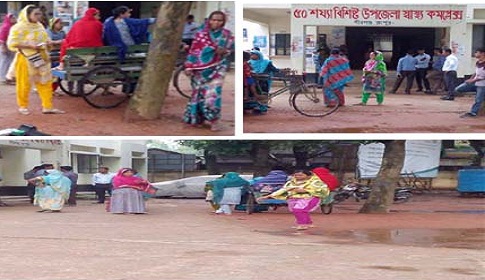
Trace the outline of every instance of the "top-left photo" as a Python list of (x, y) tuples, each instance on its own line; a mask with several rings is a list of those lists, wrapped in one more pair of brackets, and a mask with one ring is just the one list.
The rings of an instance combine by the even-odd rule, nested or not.
[(41, 1), (37, 2), (3, 1), (0, 5), (0, 17), (3, 22), (0, 27), (0, 92), (2, 96), (0, 115), (0, 136), (224, 136), (233, 136), (235, 132), (235, 101), (234, 54), (235, 8), (234, 1), (169, 2), (141, 1), (122, 2), (106, 1)]

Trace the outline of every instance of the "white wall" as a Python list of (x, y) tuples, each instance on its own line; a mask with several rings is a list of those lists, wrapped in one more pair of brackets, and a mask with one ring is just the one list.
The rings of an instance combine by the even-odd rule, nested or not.
[(246, 29), (247, 33), (247, 40), (244, 39), (242, 45), (243, 50), (249, 50), (253, 48), (253, 40), (255, 36), (265, 36), (268, 44), (266, 48), (261, 48), (262, 53), (266, 56), (269, 56), (269, 29), (267, 24), (244, 20), (243, 23), (243, 29)]

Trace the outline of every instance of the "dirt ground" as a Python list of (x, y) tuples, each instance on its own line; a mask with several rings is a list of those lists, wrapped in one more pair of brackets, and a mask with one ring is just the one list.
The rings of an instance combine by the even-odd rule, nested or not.
[(485, 247), (485, 206), (483, 198), (462, 198), (452, 191), (414, 196), (412, 201), (393, 206), (390, 214), (374, 215), (356, 214), (361, 204), (350, 200), (336, 206), (332, 214), (324, 215), (316, 212), (312, 215), (316, 227), (304, 232), (297, 232), (290, 228), (294, 219), (284, 206), (274, 211), (248, 215), (239, 211), (230, 216), (212, 214), (204, 200), (151, 199), (148, 203), (148, 215), (114, 215), (105, 212), (103, 205), (95, 205), (85, 199), (76, 207), (66, 207), (62, 213), (36, 213), (37, 207), (18, 202), (11, 203), (10, 207), (0, 207), (0, 280), (113, 279), (139, 280), (164, 279), (334, 279), (338, 280), (359, 279), (429, 280), (444, 279), (478, 280), (485, 279), (484, 251)]
[[(443, 101), (438, 98), (442, 95), (428, 95), (412, 90), (411, 95), (404, 95), (405, 80), (397, 94), (386, 94), (383, 106), (377, 106), (375, 98), (370, 99), (367, 106), (356, 106), (361, 100), (361, 88), (360, 79), (355, 78), (345, 89), (346, 105), (327, 117), (319, 118), (312, 118), (301, 115), (289, 106), (287, 93), (277, 97), (266, 115), (254, 115), (248, 114), (244, 116), (244, 133), (251, 133), (386, 133), (485, 133), (484, 117), (470, 118), (459, 118), (461, 114), (469, 111), (474, 101), (474, 95), (467, 95), (455, 98), (455, 101)], [(392, 88), (393, 80), (389, 78), (387, 88)], [(355, 77), (360, 77), (358, 73), (354, 71)], [(396, 74), (390, 73), (391, 77)]]
[[(17, 111), (15, 92), (15, 86), (0, 85), (0, 93), (2, 100), (0, 119), (0, 129), (16, 128), (23, 124), (29, 124), (34, 125), (41, 131), (48, 134), (58, 136), (184, 136), (188, 135), (197, 136), (234, 136), (234, 72), (230, 71), (226, 77), (222, 98), (222, 117), (223, 131), (212, 132), (209, 127), (194, 128), (186, 126), (181, 120), (188, 100), (183, 97), (170, 85), (169, 91), (160, 115), (160, 119), (152, 121), (142, 121), (130, 123), (123, 122), (122, 118), (127, 104), (127, 101), (118, 108), (104, 110), (91, 107), (81, 98), (75, 98), (65, 95), (54, 97), (54, 106), (67, 112), (65, 115), (45, 115), (41, 113), (40, 99), (37, 94), (32, 93), (30, 104), (31, 115), (20, 115)], [(56, 92), (62, 92), (59, 88)]]

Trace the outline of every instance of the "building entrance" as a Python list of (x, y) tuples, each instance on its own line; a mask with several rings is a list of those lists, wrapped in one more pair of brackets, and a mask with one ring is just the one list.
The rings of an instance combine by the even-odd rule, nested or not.
[(347, 27), (345, 31), (346, 44), (348, 49), (348, 56), (352, 69), (362, 69), (368, 56), (369, 50), (378, 50), (383, 51), (388, 69), (396, 70), (399, 58), (405, 55), (408, 49), (415, 49), (421, 47), (425, 48), (427, 54), (432, 55), (436, 40), (436, 28), (403, 28), (367, 27)]

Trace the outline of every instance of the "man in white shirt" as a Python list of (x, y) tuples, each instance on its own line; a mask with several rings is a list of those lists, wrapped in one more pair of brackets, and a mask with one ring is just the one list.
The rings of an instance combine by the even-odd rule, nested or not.
[(418, 86), (418, 90), (415, 91), (420, 92), (424, 91), (423, 90), (423, 84), (424, 82), (425, 93), (429, 94), (430, 92), (431, 94), (430, 84), (427, 78), (426, 79), (427, 70), (429, 67), (430, 62), (431, 58), (430, 55), (426, 54), (424, 48), (420, 48), (417, 50), (418, 54), (414, 57), (417, 59), (416, 70), (416, 81)]
[(444, 48), (443, 53), (446, 58), (442, 70), (444, 73), (444, 78), (446, 87), (448, 92), (446, 96), (441, 97), (442, 100), (453, 101), (455, 96), (454, 92), (456, 84), (458, 64), (458, 59), (452, 52), (451, 48)]
[(485, 48), (478, 48), (475, 53), (475, 58), (477, 59), (476, 66), (475, 74), (473, 75), (463, 83), (454, 90), (457, 92), (465, 92), (474, 91), (476, 92), (475, 101), (470, 111), (462, 115), (461, 117), (476, 117), (481, 108), (483, 103), (485, 99)]
[(94, 174), (92, 178), (92, 186), (93, 184), (98, 199), (97, 203), (103, 204), (105, 202), (106, 192), (110, 193), (112, 188), (112, 180), (114, 176), (114, 174), (113, 173), (109, 173), (109, 168), (107, 167), (99, 167), (99, 172)]

